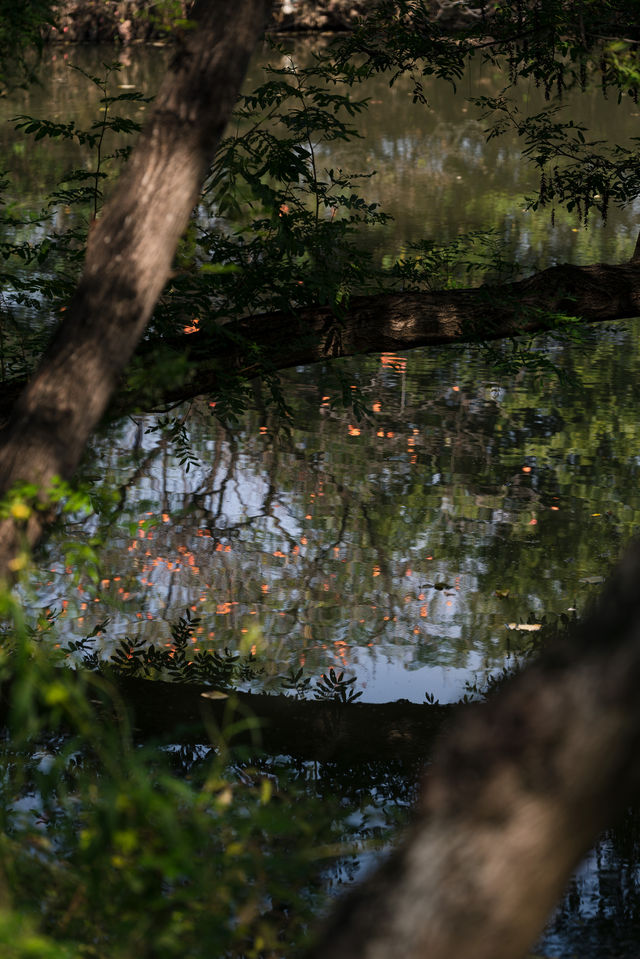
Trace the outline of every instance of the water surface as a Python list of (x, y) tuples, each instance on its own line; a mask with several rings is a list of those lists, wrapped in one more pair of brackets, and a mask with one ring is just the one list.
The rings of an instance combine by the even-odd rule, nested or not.
[[(101, 639), (106, 654), (124, 634), (168, 643), (170, 624), (186, 612), (199, 619), (194, 646), (255, 650), (267, 680), (299, 666), (314, 677), (336, 666), (355, 676), (364, 699), (457, 700), (467, 687), (514, 663), (531, 642), (534, 631), (521, 629), (583, 607), (636, 527), (638, 506), (637, 353), (634, 322), (596, 329), (583, 347), (554, 344), (551, 357), (566, 377), (500, 374), (480, 347), (431, 349), (341, 362), (294, 371), (283, 377), (284, 396), (295, 412), (291, 435), (286, 434), (257, 383), (254, 407), (231, 430), (215, 420), (215, 398), (205, 397), (177, 411), (188, 438), (186, 453), (157, 431), (154, 417), (128, 418), (94, 441), (84, 472), (119, 491), (117, 507), (100, 528), (105, 541), (99, 587), (73, 577), (54, 539), (36, 601), (61, 613), (65, 635), (79, 638), (109, 617)], [(527, 212), (522, 195), (533, 189), (538, 177), (523, 161), (514, 135), (486, 143), (485, 124), (465, 95), (498, 93), (504, 80), (498, 72), (474, 65), (457, 96), (445, 83), (428, 88), (429, 109), (412, 103), (410, 83), (373, 80), (362, 92), (371, 102), (359, 124), (363, 139), (317, 148), (325, 164), (378, 172), (367, 189), (395, 219), (362, 236), (375, 259), (388, 265), (410, 240), (426, 237), (444, 242), (467, 230), (493, 228), (523, 269), (564, 260), (579, 262), (627, 257), (633, 248), (636, 211), (614, 211), (606, 224), (560, 217), (552, 229), (547, 212)], [(95, 119), (98, 93), (85, 76), (69, 67), (70, 60), (98, 75), (112, 51), (54, 48), (43, 70), (43, 84), (2, 105), (5, 117), (29, 111), (86, 125)], [(41, 141), (28, 148), (6, 123), (0, 141), (24, 203), (60, 176), (65, 164), (91, 162), (83, 149)], [(630, 100), (616, 107), (596, 89), (566, 102), (571, 115), (591, 123), (600, 135), (628, 139), (636, 126), (637, 106)], [(115, 89), (156, 90), (168, 51), (147, 47), (127, 53)], [(352, 393), (365, 403), (370, 415), (359, 421), (341, 398)], [(522, 103), (537, 109), (543, 101), (539, 90), (522, 85)], [(254, 83), (271, 53), (261, 51), (246, 84)], [(96, 518), (67, 534), (84, 538), (101, 525)], [(304, 61), (309, 50), (295, 45), (291, 53)]]
[[(560, 373), (502, 375), (480, 347), (442, 348), (344, 361), (292, 371), (282, 377), (284, 396), (296, 414), (288, 434), (257, 383), (252, 407), (232, 430), (215, 419), (215, 397), (205, 397), (176, 411), (186, 430), (186, 454), (159, 431), (154, 416), (128, 418), (94, 438), (83, 468), (85, 478), (116, 494), (98, 516), (73, 523), (46, 544), (34, 604), (57, 610), (61, 638), (81, 638), (103, 623), (98, 645), (107, 656), (125, 634), (157, 643), (170, 643), (170, 624), (187, 611), (196, 622), (193, 647), (255, 651), (262, 686), (294, 668), (315, 679), (332, 667), (354, 677), (364, 700), (456, 700), (472, 685), (520, 661), (535, 637), (535, 627), (546, 619), (583, 609), (639, 524), (640, 435), (637, 422), (639, 367), (637, 320), (597, 328), (581, 347), (546, 343)], [(487, 144), (483, 124), (470, 104), (443, 85), (428, 88), (430, 110), (411, 104), (410, 85), (376, 80), (366, 89), (370, 107), (360, 124), (363, 140), (320, 153), (325, 164), (378, 172), (367, 192), (396, 218), (362, 237), (376, 263), (387, 265), (415, 239), (446, 241), (469, 230), (493, 229), (524, 271), (556, 262), (622, 261), (631, 255), (638, 227), (638, 203), (586, 228), (574, 218), (529, 212), (523, 198), (537, 183), (512, 135)], [(540, 948), (553, 955), (596, 954), (636, 955), (637, 822), (632, 818), (602, 839), (575, 879)], [(96, 73), (113, 52), (58, 48), (47, 53), (42, 85), (1, 104), (2, 119), (27, 112), (87, 124), (96, 116), (97, 96), (90, 82), (68, 68), (69, 59)], [(30, 143), (0, 124), (0, 147), (25, 211), (73, 164), (90, 164), (88, 153), (69, 144)], [(624, 142), (636, 132), (638, 108), (630, 99), (617, 106), (595, 90), (568, 103), (569, 112), (590, 122), (597, 137)], [(167, 50), (132, 50), (119, 79), (122, 88), (158, 89)], [(76, 572), (61, 543), (70, 540), (80, 549), (97, 533), (105, 540), (97, 582)], [(496, 94), (503, 83), (500, 74), (475, 68), (462, 83), (462, 94)], [(359, 420), (341, 398), (354, 392), (370, 412)], [(522, 86), (522, 99), (537, 104), (540, 91)], [(72, 214), (55, 207), (61, 229)], [(261, 68), (257, 57), (248, 85)]]

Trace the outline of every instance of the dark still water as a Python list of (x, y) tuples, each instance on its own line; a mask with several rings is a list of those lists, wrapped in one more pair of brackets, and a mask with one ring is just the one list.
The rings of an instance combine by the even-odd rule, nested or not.
[[(108, 617), (103, 640), (106, 652), (125, 633), (166, 642), (170, 623), (187, 610), (200, 619), (198, 643), (257, 650), (267, 678), (301, 666), (314, 676), (336, 665), (355, 675), (364, 699), (423, 698), (426, 692), (444, 701), (455, 700), (526, 650), (539, 622), (582, 607), (636, 528), (638, 439), (635, 411), (638, 356), (634, 323), (596, 330), (582, 347), (554, 345), (551, 356), (565, 377), (500, 374), (480, 348), (442, 349), (349, 361), (292, 372), (283, 378), (284, 396), (295, 412), (292, 433), (285, 434), (256, 386), (254, 407), (230, 431), (215, 420), (214, 398), (204, 398), (176, 413), (185, 430), (182, 448), (155, 429), (155, 418), (128, 419), (97, 440), (86, 461), (88, 475), (120, 490), (118, 508), (109, 515), (99, 590), (72, 581), (52, 542), (48, 569), (37, 591), (37, 603), (61, 610), (67, 632), (78, 638)], [(428, 91), (429, 109), (412, 103), (410, 84), (377, 79), (352, 95), (369, 97), (369, 108), (358, 120), (362, 139), (318, 145), (318, 162), (360, 171), (377, 170), (366, 191), (395, 217), (362, 237), (379, 263), (388, 265), (412, 239), (448, 240), (464, 231), (491, 228), (524, 269), (562, 259), (578, 262), (627, 259), (634, 245), (636, 211), (613, 211), (606, 226), (593, 217), (589, 229), (567, 215), (551, 229), (548, 213), (526, 212), (523, 196), (538, 182), (512, 135), (486, 142), (485, 125), (466, 96), (500, 92), (503, 76), (473, 67), (457, 93), (437, 82)], [(97, 75), (117, 52), (56, 47), (43, 67), (43, 84), (2, 105), (5, 118), (26, 112), (89, 125), (99, 113), (97, 88), (69, 62)], [(26, 141), (5, 123), (2, 147), (23, 203), (34, 202), (73, 163), (91, 163), (89, 153), (69, 142)], [(600, 136), (626, 141), (635, 129), (637, 108), (631, 100), (612, 105), (597, 89), (564, 104), (569, 116), (590, 123)], [(127, 53), (113, 90), (154, 92), (161, 80), (166, 48), (146, 48)], [(253, 66), (246, 87), (259, 80), (264, 63), (288, 59), (265, 49)], [(361, 422), (341, 399), (355, 395), (370, 412)], [(541, 92), (522, 85), (522, 106), (537, 107)], [(309, 47), (294, 46), (291, 53), (304, 62)], [(124, 106), (143, 117), (145, 105)], [(184, 443), (192, 461), (185, 472)], [(108, 521), (93, 518), (91, 530)]]
[[(478, 347), (445, 348), (343, 361), (293, 371), (282, 376), (283, 395), (295, 414), (288, 432), (256, 383), (252, 406), (232, 429), (215, 419), (215, 397), (205, 397), (174, 412), (184, 430), (178, 444), (161, 431), (155, 416), (129, 417), (95, 438), (85, 460), (84, 478), (93, 483), (103, 507), (88, 519), (78, 519), (47, 544), (30, 602), (56, 611), (59, 640), (81, 639), (102, 623), (98, 644), (106, 656), (124, 636), (169, 643), (170, 625), (187, 612), (197, 621), (193, 647), (253, 651), (264, 672), (255, 683), (268, 686), (292, 668), (316, 679), (333, 666), (354, 679), (364, 701), (435, 698), (448, 703), (523, 658), (543, 621), (585, 609), (640, 520), (638, 394), (640, 363), (637, 321), (595, 329), (581, 346), (546, 343), (558, 373), (505, 375), (494, 364), (510, 352), (507, 344), (490, 357)], [(377, 173), (366, 192), (395, 218), (368, 232), (362, 241), (380, 265), (389, 265), (413, 240), (448, 240), (466, 231), (492, 229), (524, 270), (560, 261), (585, 262), (629, 259), (638, 229), (638, 207), (613, 212), (606, 226), (594, 219), (589, 228), (564, 215), (552, 229), (547, 214), (528, 213), (523, 198), (538, 182), (511, 136), (487, 143), (483, 123), (465, 99), (438, 85), (429, 91), (430, 110), (412, 104), (409, 84), (375, 81), (364, 92), (371, 104), (360, 124), (363, 140), (319, 152), (323, 163)], [(578, 876), (550, 928), (545, 954), (637, 956), (636, 942), (637, 826), (626, 823), (603, 839)], [(111, 52), (59, 48), (43, 68), (43, 86), (1, 104), (2, 120), (22, 112), (92, 123), (98, 106), (96, 90), (67, 61), (96, 73)], [(35, 205), (70, 165), (91, 162), (80, 147), (27, 142), (5, 122), (0, 127), (0, 149), (23, 208)], [(593, 125), (594, 135), (623, 142), (636, 131), (638, 107), (629, 100), (617, 107), (595, 90), (566, 107)], [(118, 77), (119, 89), (157, 90), (167, 51), (135, 49)], [(93, 534), (102, 540), (101, 565), (92, 578), (75, 572), (68, 542), (79, 554)], [(503, 79), (490, 73), (465, 77), (462, 92), (496, 94)], [(355, 397), (369, 412), (358, 420), (348, 403)], [(535, 104), (538, 90), (522, 88), (522, 99)], [(613, 946), (606, 945), (616, 921), (620, 930)], [(611, 874), (624, 878), (612, 893)], [(69, 215), (58, 207), (59, 225)], [(249, 84), (261, 69), (257, 60)]]
[[(350, 173), (376, 173), (361, 189), (369, 202), (376, 201), (394, 218), (384, 226), (369, 229), (362, 242), (380, 262), (388, 262), (401, 253), (408, 242), (424, 238), (443, 243), (467, 231), (494, 229), (505, 245), (504, 253), (528, 269), (557, 262), (619, 261), (630, 258), (637, 233), (638, 208), (636, 203), (623, 210), (612, 209), (605, 225), (594, 214), (587, 228), (558, 209), (554, 228), (547, 211), (530, 212), (525, 201), (539, 184), (539, 173), (521, 157), (523, 145), (512, 131), (487, 142), (487, 123), (469, 97), (499, 95), (505, 82), (501, 71), (474, 63), (454, 91), (449, 85), (423, 78), (428, 107), (412, 103), (412, 83), (402, 78), (391, 87), (383, 76), (348, 90), (352, 99), (368, 98), (368, 110), (352, 119), (361, 138), (316, 145), (319, 167), (341, 167)], [(97, 77), (105, 75), (105, 65), (119, 59), (123, 65), (111, 80), (110, 94), (135, 90), (153, 96), (161, 82), (169, 51), (161, 46), (131, 48), (57, 47), (47, 50), (40, 72), (41, 83), (0, 102), (0, 148), (5, 166), (25, 207), (42, 204), (43, 190), (52, 190), (70, 167), (93, 164), (90, 149), (66, 139), (53, 144), (48, 140), (34, 141), (14, 131), (11, 117), (26, 114), (63, 122), (74, 120), (78, 128), (87, 128), (100, 117), (99, 90), (77, 68)], [(594, 138), (628, 145), (637, 132), (640, 109), (631, 99), (605, 99), (597, 85), (583, 94), (567, 92), (558, 118), (587, 124)], [(265, 79), (264, 67), (307, 63), (320, 42), (286, 42), (283, 56), (266, 46), (255, 56), (243, 90), (248, 92)], [(542, 92), (524, 81), (518, 86), (521, 109), (534, 111), (545, 106)], [(115, 111), (143, 120), (146, 104), (116, 105)], [(105, 149), (115, 146), (108, 134)]]

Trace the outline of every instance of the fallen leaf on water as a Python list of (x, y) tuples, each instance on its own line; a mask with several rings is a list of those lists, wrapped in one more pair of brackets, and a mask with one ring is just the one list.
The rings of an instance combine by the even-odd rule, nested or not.
[(508, 597), (510, 593), (510, 589), (508, 588), (506, 589), (496, 589), (495, 592), (495, 596), (499, 598), (506, 598)]

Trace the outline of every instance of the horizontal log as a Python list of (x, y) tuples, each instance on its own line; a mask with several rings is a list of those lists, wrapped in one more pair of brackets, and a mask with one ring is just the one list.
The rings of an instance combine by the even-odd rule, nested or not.
[[(111, 419), (136, 410), (147, 410), (205, 395), (216, 394), (234, 372), (248, 379), (280, 370), (336, 358), (456, 343), (476, 343), (553, 331), (573, 320), (588, 323), (603, 322), (640, 317), (640, 263), (636, 258), (623, 265), (596, 264), (587, 266), (557, 265), (516, 282), (468, 289), (430, 292), (392, 293), (353, 297), (343, 318), (338, 319), (329, 307), (310, 307), (291, 312), (273, 312), (249, 316), (214, 329), (207, 329), (158, 341), (140, 342), (136, 355), (151, 363), (158, 348), (189, 357), (190, 369), (187, 381), (176, 386), (145, 388), (123, 386), (113, 397), (108, 415)], [(23, 379), (5, 381), (0, 398), (0, 423), (7, 419), (25, 383)]]
[(310, 700), (297, 700), (292, 697), (238, 692), (222, 693), (200, 684), (169, 683), (114, 675), (109, 676), (108, 687), (124, 702), (130, 715), (135, 738), (185, 743), (210, 742), (212, 735), (233, 725), (239, 730), (233, 737), (233, 744), (251, 745), (270, 754), (282, 753), (305, 759), (350, 763), (384, 759), (394, 759), (412, 765), (425, 760), (436, 735), (454, 711), (454, 707), (445, 705), (414, 704), (404, 700), (382, 704), (341, 703)]
[[(382, 294), (352, 298), (345, 316), (339, 321), (329, 307), (305, 308), (292, 313), (281, 312), (261, 314), (236, 321), (219, 330), (206, 330), (167, 341), (166, 346), (182, 354), (186, 352), (193, 366), (188, 383), (165, 390), (159, 400), (167, 404), (205, 394), (215, 394), (233, 369), (248, 379), (275, 371), (342, 357), (456, 343), (478, 343), (527, 334), (548, 333), (573, 320), (590, 323), (611, 321), (640, 316), (640, 270), (636, 261), (625, 265), (556, 266), (514, 283), (451, 291)], [(110, 415), (119, 415), (136, 407), (144, 409), (151, 398), (142, 391), (123, 390), (114, 399)], [(153, 350), (153, 344), (140, 344), (139, 353)]]

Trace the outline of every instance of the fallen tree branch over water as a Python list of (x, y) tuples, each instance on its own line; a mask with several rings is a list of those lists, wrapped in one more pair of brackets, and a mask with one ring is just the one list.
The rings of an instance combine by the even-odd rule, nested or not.
[[(640, 316), (640, 264), (635, 260), (623, 265), (555, 266), (514, 283), (451, 291), (383, 294), (353, 297), (343, 320), (338, 320), (329, 307), (304, 308), (293, 313), (280, 312), (260, 314), (227, 324), (216, 331), (205, 330), (161, 341), (162, 348), (188, 357), (191, 365), (188, 382), (155, 390), (122, 388), (114, 394), (109, 411), (111, 417), (216, 393), (225, 384), (232, 370), (249, 379), (284, 369), (342, 357), (456, 343), (478, 343), (522, 335), (552, 332), (572, 321), (585, 323), (608, 322)], [(5, 381), (0, 399), (0, 420), (9, 416), (25, 380)], [(150, 341), (139, 344), (138, 357), (151, 359), (160, 344)]]
[[(343, 320), (338, 320), (329, 307), (304, 308), (294, 313), (267, 313), (235, 321), (217, 331), (203, 331), (165, 341), (166, 348), (188, 355), (191, 365), (188, 382), (150, 396), (142, 390), (122, 390), (113, 397), (110, 416), (217, 392), (234, 369), (247, 379), (288, 368), (343, 357), (456, 343), (475, 343), (556, 330), (570, 323), (591, 323), (633, 318), (640, 315), (640, 269), (637, 261), (622, 265), (556, 266), (519, 281), (496, 286), (437, 292), (395, 293), (353, 297)], [(137, 356), (144, 356), (158, 347), (150, 343), (141, 343)], [(0, 417), (3, 413), (3, 403), (0, 399)]]

